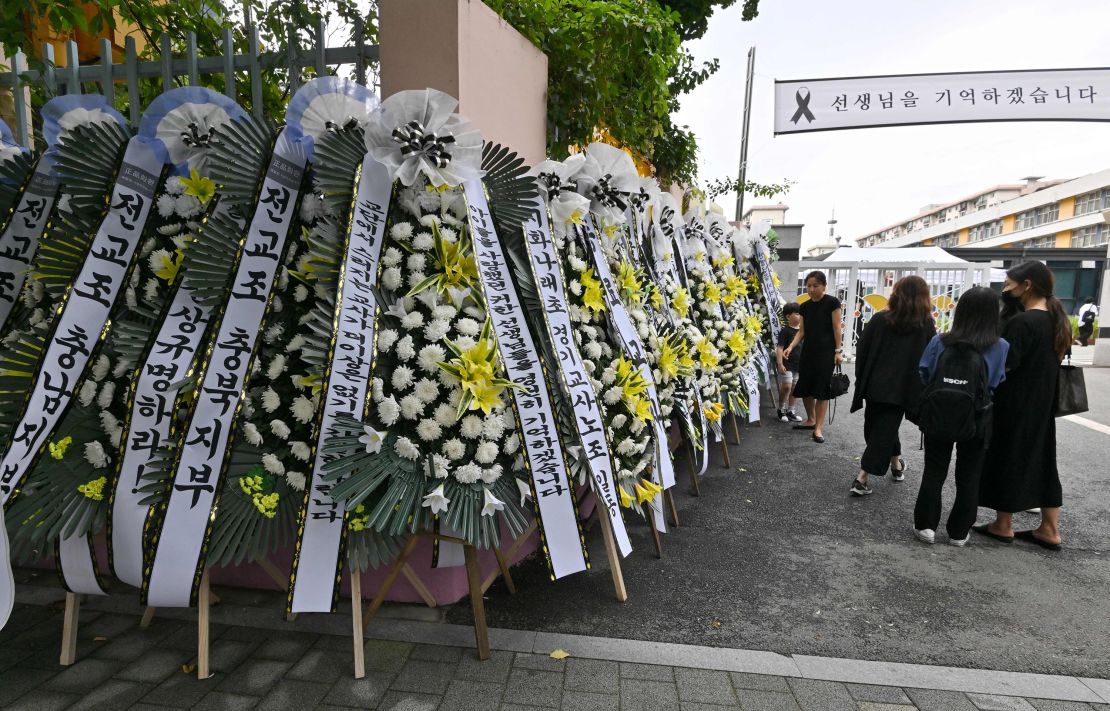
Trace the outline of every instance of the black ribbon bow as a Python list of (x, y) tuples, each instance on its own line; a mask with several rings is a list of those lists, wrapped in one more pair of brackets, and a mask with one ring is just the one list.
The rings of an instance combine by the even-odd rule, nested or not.
[(627, 203), (622, 193), (610, 185), (612, 174), (606, 174), (599, 179), (597, 184), (591, 190), (591, 197), (597, 200), (605, 206), (615, 208), (622, 211), (627, 208)]
[(359, 123), (358, 119), (353, 116), (349, 116), (341, 123), (337, 123), (329, 120), (325, 121), (325, 129), (332, 132), (337, 132), (341, 130), (350, 131), (357, 127)]
[[(808, 89), (802, 88), (797, 91), (795, 96), (796, 100), (797, 108), (791, 119), (791, 122), (797, 124), (800, 119), (804, 116), (811, 124), (815, 119), (815, 117), (809, 108), (809, 104), (811, 97)], [(801, 94), (804, 90), (805, 95)]]
[(540, 173), (537, 177), (543, 182), (547, 189), (549, 199), (554, 199), (558, 197), (564, 189), (572, 191), (576, 189), (576, 181), (568, 181), (564, 184), (561, 178), (553, 172), (548, 173)]
[(450, 162), (451, 155), (447, 148), (448, 144), (456, 143), (453, 135), (439, 136), (435, 132), (426, 133), (421, 123), (415, 119), (401, 126), (395, 128), (392, 132), (393, 139), (401, 145), (400, 149), (403, 156), (407, 157), (415, 153), (421, 153), (439, 169), (445, 168)]
[(194, 121), (187, 125), (187, 130), (181, 133), (181, 139), (184, 144), (191, 148), (208, 148), (211, 144), (216, 132), (215, 127), (209, 127), (206, 133), (201, 133), (200, 128)]

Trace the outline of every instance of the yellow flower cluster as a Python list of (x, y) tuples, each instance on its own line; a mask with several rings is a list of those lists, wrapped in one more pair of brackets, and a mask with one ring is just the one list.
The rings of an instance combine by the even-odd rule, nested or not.
[(177, 249), (172, 256), (167, 250), (159, 250), (151, 254), (150, 261), (150, 265), (155, 275), (156, 276), (169, 284), (174, 282), (183, 262), (183, 249)]
[(369, 515), (364, 504), (359, 504), (350, 515), (348, 522), (348, 526), (351, 531), (360, 532), (367, 529), (369, 525)]
[(628, 261), (621, 261), (619, 266), (617, 282), (622, 294), (629, 302), (637, 304), (641, 303), (642, 297), (642, 287), (636, 270)]
[(479, 410), (488, 415), (494, 408), (503, 406), (501, 395), (505, 388), (514, 385), (508, 380), (495, 376), (497, 349), (492, 337), (492, 325), (488, 318), (477, 341), (471, 348), (464, 351), (448, 341), (448, 345), (456, 355), (450, 362), (437, 363), (439, 367), (458, 381), (463, 392), (457, 413), (460, 418), (466, 410)]
[(749, 349), (749, 345), (744, 333), (741, 329), (737, 329), (732, 332), (727, 341), (727, 345), (732, 354), (741, 361), (747, 354)]
[(633, 485), (634, 496), (630, 494), (625, 490), (624, 485), (619, 486), (620, 501), (622, 506), (626, 508), (631, 508), (634, 503), (641, 505), (652, 500), (657, 495), (663, 491), (662, 487), (646, 479), (641, 479)]
[(185, 189), (184, 193), (196, 198), (203, 204), (207, 203), (214, 195), (216, 188), (215, 182), (208, 178), (200, 175), (196, 170), (191, 170), (188, 178), (183, 177), (179, 179)]
[(596, 313), (601, 313), (605, 311), (605, 305), (602, 293), (600, 281), (594, 277), (594, 270), (591, 268), (586, 270), (580, 275), (580, 279), (583, 289), (583, 303), (587, 310)]
[(671, 301), (671, 307), (680, 318), (685, 318), (689, 312), (690, 303), (689, 292), (683, 287), (677, 287)]
[(105, 475), (76, 487), (78, 491), (87, 498), (94, 501), (102, 501), (104, 497), (104, 488), (107, 482)]
[(673, 333), (661, 339), (657, 365), (667, 381), (678, 376), (689, 377), (694, 366), (694, 361), (687, 343), (679, 333)]
[(755, 315), (748, 315), (745, 320), (744, 327), (750, 340), (756, 340), (763, 330), (763, 325), (761, 319)]
[(714, 402), (704, 406), (703, 407), (703, 412), (706, 418), (711, 422), (719, 422), (724, 412), (724, 407), (722, 403), (718, 402)]
[(716, 304), (720, 303), (722, 296), (720, 288), (715, 282), (711, 281), (705, 284), (704, 295), (707, 302), (711, 304)]
[(62, 460), (68, 448), (72, 442), (72, 436), (67, 436), (56, 442), (50, 442), (48, 446), (49, 453), (52, 458), (56, 460)]
[(698, 361), (703, 368), (713, 369), (717, 367), (720, 360), (720, 356), (708, 338), (702, 337), (695, 345), (698, 356)]
[(734, 275), (728, 275), (725, 280), (725, 294), (723, 298), (726, 305), (730, 305), (735, 301), (743, 297), (748, 294), (748, 289), (747, 284), (741, 277)]
[(653, 418), (649, 402), (645, 395), (648, 389), (648, 384), (640, 370), (630, 361), (621, 355), (616, 365), (616, 385), (621, 388), (621, 399), (632, 414), (637, 418), (643, 420), (649, 420)]
[(244, 494), (250, 497), (255, 508), (264, 516), (271, 519), (276, 516), (280, 496), (276, 491), (269, 494), (264, 494), (265, 480), (262, 475), (243, 476), (239, 480), (239, 485)]

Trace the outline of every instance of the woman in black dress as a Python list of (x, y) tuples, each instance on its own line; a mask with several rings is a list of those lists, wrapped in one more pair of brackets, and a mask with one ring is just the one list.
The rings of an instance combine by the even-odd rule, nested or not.
[(795, 425), (794, 429), (813, 430), (812, 439), (818, 443), (824, 443), (823, 428), (830, 397), (830, 387), (834, 366), (843, 362), (841, 304), (836, 297), (826, 294), (827, 278), (822, 271), (813, 271), (806, 276), (805, 287), (810, 299), (801, 306), (801, 325), (791, 344), (783, 353), (788, 358), (793, 349), (805, 341), (799, 368), (799, 378), (794, 388), (795, 396), (803, 399), (807, 417), (805, 422)]
[(906, 465), (902, 458), (898, 432), (904, 416), (914, 420), (923, 386), (918, 371), (918, 363), (928, 343), (935, 333), (929, 287), (922, 277), (914, 275), (901, 278), (894, 285), (887, 308), (875, 313), (865, 327), (856, 344), (855, 391), (851, 411), (855, 412), (866, 405), (864, 416), (864, 434), (866, 446), (860, 461), (859, 472), (848, 491), (855, 496), (869, 496), (873, 491), (868, 482), (869, 475), (884, 477), (889, 467), (895, 481), (904, 481)]
[[(1059, 366), (1071, 343), (1070, 323), (1060, 301), (1053, 295), (1054, 275), (1042, 262), (1030, 261), (1008, 270), (1004, 288), (1003, 337), (1010, 345), (1006, 368), (1006, 379), (995, 392), (993, 433), (983, 470), (979, 505), (997, 510), (993, 523), (974, 527), (975, 531), (1007, 543), (1016, 537), (1057, 551), (1061, 542), (1058, 521), (1063, 494), (1056, 463), (1055, 412)], [(1042, 519), (1039, 528), (1014, 533), (1012, 513), (1041, 508)]]

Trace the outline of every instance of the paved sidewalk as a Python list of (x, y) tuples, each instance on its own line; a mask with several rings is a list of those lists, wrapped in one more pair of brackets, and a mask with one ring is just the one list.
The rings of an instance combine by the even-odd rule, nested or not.
[[(748, 711), (1066, 711), (1110, 711), (1110, 682), (1068, 677), (867, 662), (727, 649), (491, 629), (492, 659), (479, 663), (472, 649), (472, 629), (439, 621), (439, 612), (407, 606), (388, 606), (370, 628), (366, 645), (367, 678), (354, 680), (348, 615), (302, 615), (292, 624), (280, 620), (280, 594), (219, 588), (223, 602), (212, 610), (212, 678), (201, 681), (188, 671), (195, 659), (195, 611), (162, 610), (148, 629), (139, 629), (137, 601), (132, 594), (89, 600), (82, 607), (77, 663), (66, 669), (57, 664), (61, 625), (60, 591), (42, 574), (20, 570), (19, 604), (0, 636), (0, 707), (15, 709), (252, 709), (355, 708), (406, 711), (593, 709), (701, 711), (740, 709)], [(561, 648), (571, 656), (560, 661), (549, 654)]]

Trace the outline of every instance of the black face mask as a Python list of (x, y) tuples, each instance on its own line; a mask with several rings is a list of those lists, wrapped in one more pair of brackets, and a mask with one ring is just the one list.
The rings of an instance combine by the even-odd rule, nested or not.
[(1020, 298), (1012, 294), (1012, 292), (1007, 290), (1002, 292), (1001, 297), (1003, 305), (1008, 309), (1013, 309), (1022, 310), (1022, 303)]

